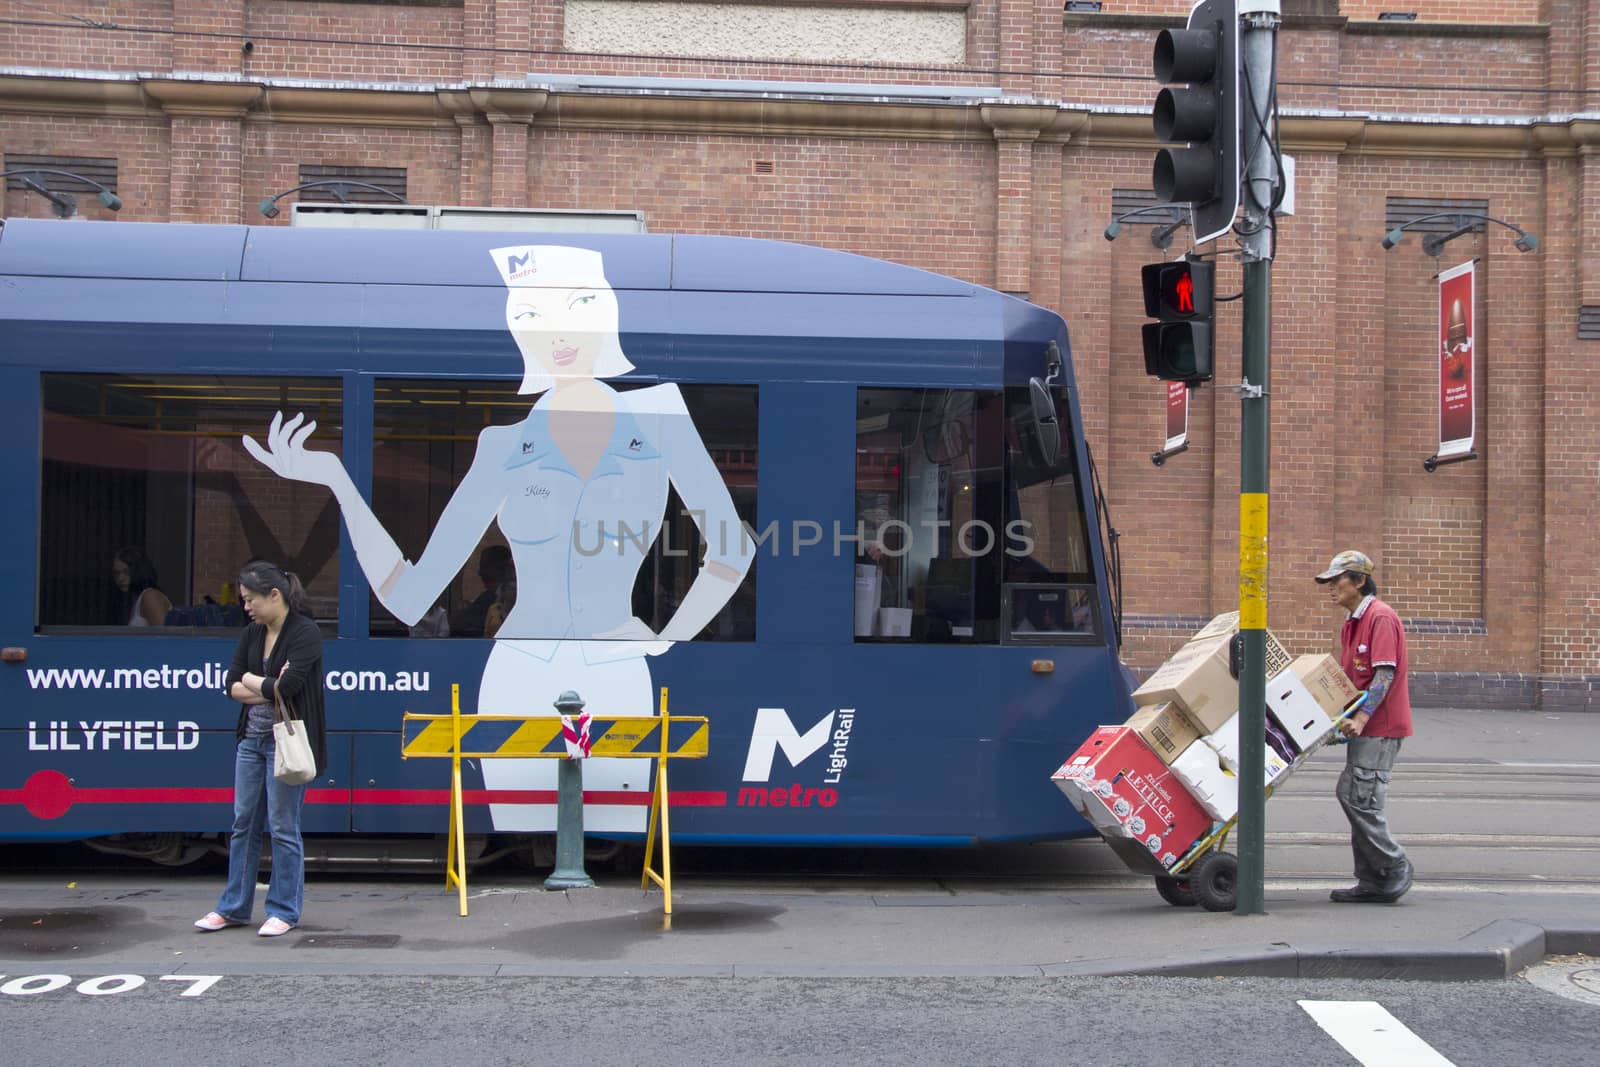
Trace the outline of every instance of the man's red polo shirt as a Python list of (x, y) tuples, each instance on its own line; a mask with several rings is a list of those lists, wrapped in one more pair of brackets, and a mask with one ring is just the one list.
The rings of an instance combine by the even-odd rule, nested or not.
[(1395, 675), (1386, 697), (1363, 730), (1363, 736), (1402, 738), (1412, 736), (1413, 728), (1408, 689), (1408, 658), (1404, 630), (1397, 613), (1388, 605), (1375, 597), (1368, 597), (1343, 624), (1340, 640), (1340, 663), (1358, 689), (1368, 690), (1374, 676), (1374, 668), (1387, 665), (1395, 667)]

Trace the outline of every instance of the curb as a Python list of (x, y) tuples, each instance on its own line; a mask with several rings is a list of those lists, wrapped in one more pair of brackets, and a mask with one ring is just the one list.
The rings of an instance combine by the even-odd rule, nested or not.
[(1551, 955), (1600, 955), (1600, 920), (1576, 920), (1539, 923), (1502, 918), (1452, 943), (1420, 942), (1391, 942), (1382, 944), (1276, 943), (1253, 949), (1220, 950), (1159, 959), (1106, 959), (1053, 965), (1042, 968), (1047, 977), (1093, 976), (1238, 977), (1385, 979), (1433, 981), (1507, 979)]

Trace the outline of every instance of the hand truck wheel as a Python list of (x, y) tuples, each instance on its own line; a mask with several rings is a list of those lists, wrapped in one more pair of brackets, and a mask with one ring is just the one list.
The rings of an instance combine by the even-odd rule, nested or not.
[(1192, 865), (1189, 871), (1189, 885), (1195, 900), (1206, 910), (1216, 912), (1235, 910), (1236, 899), (1238, 859), (1234, 854), (1215, 850), (1204, 855)]
[(1187, 877), (1164, 876), (1155, 876), (1155, 882), (1158, 893), (1169, 904), (1179, 907), (1191, 907), (1196, 905), (1197, 901)]

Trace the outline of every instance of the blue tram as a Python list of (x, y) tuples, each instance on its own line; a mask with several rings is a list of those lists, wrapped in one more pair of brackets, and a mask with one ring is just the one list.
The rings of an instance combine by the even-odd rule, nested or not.
[[(300, 576), (323, 631), (331, 761), (307, 794), (308, 834), (436, 834), (445, 828), (446, 777), (439, 762), (400, 759), (402, 712), (448, 712), (455, 683), (464, 713), (549, 714), (555, 693), (575, 688), (593, 713), (651, 714), (664, 687), (673, 712), (711, 718), (710, 759), (679, 764), (672, 780), (675, 836), (687, 843), (950, 845), (1059, 838), (1090, 832), (1048, 778), (1097, 722), (1120, 720), (1132, 703), (1118, 653), (1116, 603), (1062, 318), (1017, 298), (901, 265), (793, 244), (709, 236), (413, 232), (14, 220), (0, 229), (0, 455), (12, 512), (0, 535), (7, 567), (0, 585), (0, 839), (94, 839), (170, 862), (228, 828), (235, 711), (220, 682), (243, 623), (234, 580), (243, 562), (265, 557)], [(483, 760), (467, 769), (468, 833), (538, 834), (554, 828), (554, 760)], [(586, 770), (586, 823), (620, 840), (643, 829), (651, 762), (592, 760)]]

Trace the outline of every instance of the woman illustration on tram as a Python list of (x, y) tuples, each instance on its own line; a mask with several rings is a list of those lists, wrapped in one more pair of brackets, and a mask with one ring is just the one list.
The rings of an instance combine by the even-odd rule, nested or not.
[[(471, 464), (415, 563), (406, 560), (334, 454), (303, 447), (316, 424), (274, 416), (264, 447), (247, 435), (243, 445), (256, 459), (284, 478), (326, 485), (338, 502), (363, 570), (384, 608), (409, 626), (428, 610), (471, 555), (492, 522), (506, 538), (522, 593), (498, 630), (483, 674), (477, 709), (482, 714), (554, 714), (553, 703), (562, 690), (576, 689), (594, 714), (655, 715), (654, 689), (645, 659), (697, 635), (731, 599), (751, 563), (730, 492), (692, 422), (678, 387), (669, 383), (619, 393), (602, 381), (634, 369), (620, 346), (618, 303), (597, 250), (533, 244), (490, 250), (507, 288), (506, 323), (524, 358), (524, 376), (518, 393), (539, 395), (523, 422), (483, 429)], [(670, 482), (701, 530), (705, 559), (673, 617), (659, 634), (632, 613), (632, 592), (640, 566), (662, 528)], [(482, 760), (487, 789), (555, 791), (555, 760)], [(548, 831), (554, 828), (554, 803), (490, 805), (493, 824), (499, 830)], [(585, 770), (585, 791), (649, 791), (626, 760), (595, 759)], [(590, 803), (583, 820), (590, 831), (643, 832), (646, 809), (640, 805)]]

